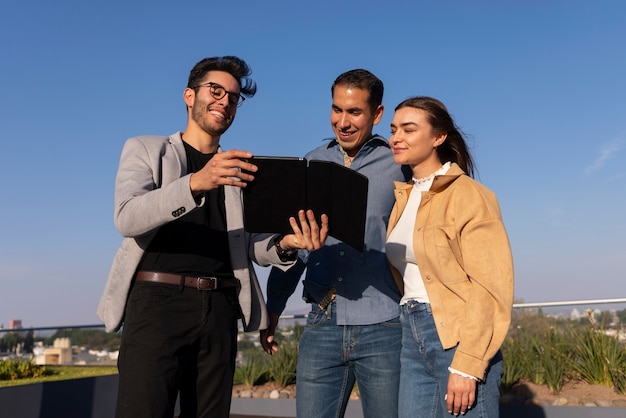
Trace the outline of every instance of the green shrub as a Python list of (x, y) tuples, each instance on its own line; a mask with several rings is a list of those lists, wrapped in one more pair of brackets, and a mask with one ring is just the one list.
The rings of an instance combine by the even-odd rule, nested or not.
[(264, 381), (268, 372), (268, 357), (265, 353), (255, 349), (249, 349), (244, 351), (244, 359), (243, 364), (236, 369), (235, 376), (235, 382), (242, 383), (247, 386), (253, 386)]
[(502, 379), (501, 390), (506, 393), (520, 380), (527, 379), (534, 384), (547, 385), (553, 394), (559, 393), (567, 379), (581, 379), (593, 384), (601, 384), (613, 387), (617, 393), (626, 393), (626, 349), (616, 338), (609, 336), (602, 330), (595, 329), (598, 323), (592, 321), (592, 325), (571, 321), (540, 316), (523, 312), (514, 316), (512, 326), (502, 348), (504, 359), (504, 375)]
[(298, 350), (296, 341), (284, 341), (280, 346), (279, 351), (273, 355), (269, 364), (268, 376), (270, 380), (272, 380), (284, 387), (295, 382), (296, 378), (296, 371)]
[(529, 348), (530, 345), (527, 337), (522, 336), (517, 337), (510, 337), (505, 340), (502, 347), (504, 374), (501, 383), (501, 388), (503, 392), (507, 392), (517, 383), (523, 378), (528, 377), (529, 365), (531, 361), (532, 352)]
[(621, 345), (617, 339), (596, 330), (592, 329), (586, 332), (582, 333), (575, 336), (574, 356), (570, 359), (570, 365), (576, 372), (580, 374), (581, 378), (589, 383), (611, 386), (619, 393), (626, 393), (626, 349)]
[[(615, 338), (607, 335), (595, 321), (573, 321), (548, 317), (529, 310), (515, 312), (509, 334), (502, 345), (504, 372), (501, 385), (501, 391), (506, 394), (520, 381), (526, 380), (539, 385), (547, 385), (553, 394), (559, 393), (567, 380), (581, 379), (593, 384), (601, 384), (612, 387), (618, 393), (626, 393), (626, 348)], [(276, 339), (281, 349), (273, 356), (269, 356), (257, 348), (251, 348), (244, 351), (244, 364), (236, 369), (235, 382), (251, 386), (271, 380), (284, 387), (296, 381), (297, 344), (304, 327), (296, 326), (291, 333), (276, 332)]]
[(30, 360), (4, 360), (0, 362), (0, 380), (14, 380), (19, 379), (45, 376), (50, 374), (45, 366), (34, 365)]
[(567, 358), (568, 360), (568, 347), (567, 338), (561, 333), (557, 333), (553, 328), (541, 336), (533, 338), (533, 346), (536, 358), (538, 359), (538, 368), (542, 373), (542, 379), (553, 394), (560, 393), (568, 373)]

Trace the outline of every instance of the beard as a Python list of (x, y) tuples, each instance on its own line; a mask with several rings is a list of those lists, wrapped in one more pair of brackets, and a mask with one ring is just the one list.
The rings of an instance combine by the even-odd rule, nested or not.
[(209, 106), (197, 102), (196, 104), (192, 109), (191, 118), (203, 131), (212, 136), (220, 136), (229, 128), (232, 123), (234, 118), (226, 110), (227, 119), (224, 120), (224, 123), (216, 123), (209, 119), (208, 112), (209, 114)]

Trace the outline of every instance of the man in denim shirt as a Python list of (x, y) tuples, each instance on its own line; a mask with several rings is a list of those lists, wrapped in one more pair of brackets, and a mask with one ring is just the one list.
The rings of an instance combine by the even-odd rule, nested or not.
[(299, 343), (296, 404), (298, 418), (343, 416), (352, 388), (357, 380), (365, 417), (397, 417), (398, 390), (400, 365), (401, 330), (399, 322), (399, 290), (389, 270), (384, 249), (388, 217), (394, 204), (393, 181), (407, 181), (411, 172), (395, 163), (386, 139), (371, 132), (383, 116), (383, 82), (368, 71), (358, 68), (340, 75), (332, 85), (331, 124), (336, 137), (304, 156), (308, 160), (323, 160), (343, 164), (369, 178), (364, 252), (360, 252), (329, 236), (324, 247), (308, 253), (301, 252), (297, 265), (285, 272), (272, 268), (268, 281), (267, 304), (270, 320), (269, 328), (261, 332), (261, 342), (268, 355), (279, 350), (273, 338), (278, 320), (306, 267), (303, 299), (312, 304), (306, 327)]

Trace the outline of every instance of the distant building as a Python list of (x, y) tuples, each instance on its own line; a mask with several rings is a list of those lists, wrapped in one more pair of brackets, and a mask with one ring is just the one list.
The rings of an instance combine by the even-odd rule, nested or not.
[(72, 355), (71, 342), (69, 338), (56, 338), (53, 347), (44, 348), (40, 346), (36, 347), (33, 351), (35, 364), (40, 365), (72, 365)]
[(9, 329), (14, 330), (18, 329), (22, 329), (22, 321), (18, 319), (13, 319), (15, 320), (10, 320), (9, 327)]

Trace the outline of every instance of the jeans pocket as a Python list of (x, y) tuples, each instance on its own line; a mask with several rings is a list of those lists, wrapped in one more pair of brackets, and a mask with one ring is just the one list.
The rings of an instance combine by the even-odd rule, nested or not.
[(402, 326), (400, 321), (400, 317), (397, 317), (392, 319), (381, 323), (382, 326), (394, 329), (403, 327)]
[(326, 314), (324, 310), (320, 309), (317, 305), (312, 305), (312, 308), (307, 317), (306, 327), (313, 328), (319, 327), (326, 318)]

